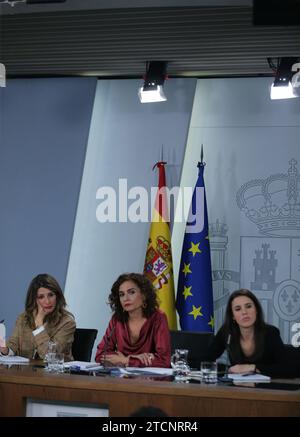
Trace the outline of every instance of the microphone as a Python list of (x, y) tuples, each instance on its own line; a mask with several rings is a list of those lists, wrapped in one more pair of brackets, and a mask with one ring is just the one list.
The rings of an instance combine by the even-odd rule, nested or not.
[(103, 355), (102, 353), (103, 359), (103, 363), (102, 361), (103, 369), (99, 371), (101, 372), (105, 372), (109, 373), (110, 372), (108, 368), (106, 368), (110, 366), (107, 366), (105, 358), (106, 358), (106, 354), (108, 349), (109, 343), (112, 336), (115, 331), (116, 325), (114, 325), (106, 337), (104, 337), (104, 342), (105, 342), (103, 350)]
[(231, 338), (231, 334), (229, 334), (227, 338), (225, 350), (226, 350), (226, 359), (224, 375), (222, 377), (218, 378), (219, 381), (224, 383), (228, 383), (232, 384), (233, 383), (232, 379), (228, 377), (229, 359), (229, 350)]
[(231, 338), (231, 334), (228, 334), (226, 345), (226, 359), (225, 370), (224, 377), (230, 380), (228, 377), (229, 360), (229, 350)]

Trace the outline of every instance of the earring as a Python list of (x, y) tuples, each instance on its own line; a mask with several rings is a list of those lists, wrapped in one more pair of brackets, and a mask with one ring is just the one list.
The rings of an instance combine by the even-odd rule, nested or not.
[(142, 307), (144, 309), (148, 308), (147, 307), (147, 306), (146, 302), (143, 302)]

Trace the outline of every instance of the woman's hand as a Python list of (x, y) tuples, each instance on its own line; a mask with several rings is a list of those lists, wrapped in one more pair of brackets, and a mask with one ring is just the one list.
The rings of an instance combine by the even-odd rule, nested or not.
[(254, 373), (256, 372), (256, 365), (254, 364), (236, 364), (238, 365), (231, 366), (229, 369), (229, 373), (235, 373), (239, 374)]
[(136, 358), (140, 360), (142, 364), (144, 364), (146, 366), (150, 366), (152, 365), (152, 361), (154, 358), (154, 354), (152, 353), (141, 353), (143, 354), (133, 355), (129, 355), (133, 358)]
[(46, 315), (46, 313), (41, 305), (37, 302), (38, 309), (35, 315), (34, 319), (36, 328), (38, 328), (42, 326), (44, 322), (44, 318)]
[(8, 355), (9, 352), (9, 348), (7, 347), (0, 347), (0, 353), (4, 355)]
[(120, 352), (117, 352), (113, 354), (106, 354), (105, 356), (101, 356), (100, 360), (102, 364), (106, 364), (108, 365), (121, 367), (122, 366), (128, 366), (130, 357), (135, 358), (141, 361), (141, 363), (145, 366), (150, 366), (152, 365), (152, 361), (154, 358), (154, 354), (152, 353), (145, 353), (134, 355), (130, 355), (126, 357), (125, 355)]
[(129, 357), (127, 357), (123, 354), (121, 352), (117, 352), (113, 354), (105, 354), (105, 356), (101, 356), (100, 360), (101, 364), (104, 364), (112, 366), (123, 367), (127, 366), (129, 361)]

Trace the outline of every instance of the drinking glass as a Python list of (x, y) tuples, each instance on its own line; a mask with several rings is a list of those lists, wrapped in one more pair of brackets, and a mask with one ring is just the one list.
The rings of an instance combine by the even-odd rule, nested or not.
[(48, 343), (47, 350), (44, 357), (44, 361), (47, 365), (46, 368), (49, 372), (50, 371), (49, 366), (49, 361), (53, 361), (53, 354), (55, 354), (57, 350), (57, 343), (51, 340)]
[(205, 361), (201, 363), (201, 372), (202, 382), (205, 383), (209, 384), (213, 384), (217, 383), (217, 362), (213, 361), (214, 362)]
[(175, 353), (172, 355), (171, 360), (171, 365), (174, 371), (175, 381), (180, 382), (188, 382), (189, 378), (189, 376), (190, 368), (187, 361), (188, 351), (187, 349), (175, 349)]
[(64, 355), (65, 354), (56, 352), (55, 354), (54, 361), (54, 372), (57, 373), (64, 373)]
[(50, 373), (64, 373), (64, 353), (52, 352), (48, 354), (48, 365), (46, 370)]

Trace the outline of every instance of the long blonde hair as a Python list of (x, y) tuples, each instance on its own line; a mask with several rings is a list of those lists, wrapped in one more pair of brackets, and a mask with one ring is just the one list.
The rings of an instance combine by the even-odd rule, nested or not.
[(47, 314), (44, 320), (48, 325), (53, 326), (57, 325), (64, 315), (73, 315), (65, 309), (66, 303), (61, 287), (55, 278), (48, 274), (44, 273), (45, 274), (40, 274), (33, 278), (28, 288), (25, 303), (25, 318), (31, 329), (35, 329), (34, 314), (37, 310), (37, 294), (38, 290), (42, 287), (52, 291), (56, 296), (56, 305), (53, 311), (49, 314)]

